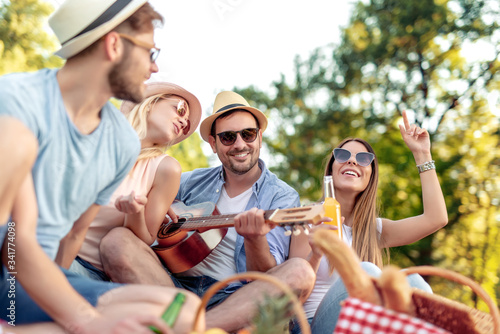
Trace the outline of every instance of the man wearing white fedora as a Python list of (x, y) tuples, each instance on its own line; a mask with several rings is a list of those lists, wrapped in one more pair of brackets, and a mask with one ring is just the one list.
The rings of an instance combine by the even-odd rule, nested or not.
[[(215, 100), (213, 113), (201, 123), (200, 132), (203, 139), (208, 142), (222, 163), (220, 167), (199, 169), (183, 173), (177, 199), (189, 206), (209, 201), (216, 204), (221, 214), (238, 214), (234, 219), (234, 228), (230, 228), (222, 240), (204, 260), (187, 270), (171, 275), (163, 268), (154, 251), (125, 229), (111, 231), (101, 242), (101, 257), (106, 271), (113, 281), (166, 285), (182, 287), (201, 295), (213, 284), (234, 274), (249, 271), (267, 272), (291, 286), (304, 301), (315, 282), (315, 275), (310, 265), (304, 260), (296, 258), (287, 260), (290, 240), (282, 227), (274, 227), (264, 221), (264, 210), (300, 206), (298, 193), (268, 170), (263, 161), (259, 158), (263, 132), (267, 126), (267, 118), (261, 111), (250, 106), (244, 98), (234, 92), (226, 91), (218, 94)], [(218, 327), (233, 332), (248, 325), (256, 311), (256, 300), (262, 299), (264, 294), (277, 293), (276, 288), (259, 280), (247, 284), (233, 283), (216, 294), (207, 305), (206, 323), (208, 328)]]
[[(154, 28), (164, 20), (145, 0), (66, 0), (48, 21), (62, 45), (57, 54), (67, 60), (62, 69), (46, 69), (33, 73), (17, 73), (0, 77), (0, 226), (0, 234), (4, 242), (2, 253), (3, 265), (0, 270), (0, 318), (14, 326), (16, 332), (25, 327), (18, 325), (45, 322), (46, 324), (28, 325), (27, 332), (114, 333), (151, 333), (147, 325), (154, 325), (163, 333), (170, 331), (159, 317), (172, 300), (177, 290), (142, 286), (127, 286), (95, 281), (77, 276), (59, 268), (52, 261), (57, 251), (60, 239), (70, 230), (74, 222), (92, 220), (101, 205), (105, 204), (135, 162), (140, 148), (138, 137), (123, 115), (108, 100), (112, 97), (137, 102), (142, 100), (146, 81), (158, 68), (155, 62), (159, 50), (154, 43)], [(189, 332), (193, 311), (183, 308), (175, 327), (176, 333)], [(188, 293), (188, 298), (197, 306), (199, 298)]]

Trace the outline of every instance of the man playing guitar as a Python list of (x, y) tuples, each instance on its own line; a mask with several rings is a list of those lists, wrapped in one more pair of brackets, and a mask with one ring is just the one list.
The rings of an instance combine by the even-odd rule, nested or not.
[[(203, 121), (200, 127), (201, 137), (209, 143), (221, 162), (221, 166), (183, 173), (177, 199), (189, 206), (204, 202), (214, 202), (221, 214), (236, 214), (246, 210), (246, 214), (234, 216), (234, 227), (230, 227), (222, 240), (206, 258), (192, 268), (172, 275), (166, 270), (153, 249), (138, 239), (127, 228), (116, 228), (102, 239), (100, 249), (105, 271), (113, 281), (128, 283), (140, 283), (183, 287), (201, 295), (214, 283), (234, 274), (249, 271), (265, 272), (278, 278), (289, 285), (303, 301), (308, 295), (315, 282), (315, 275), (310, 266), (305, 260), (296, 258), (287, 260), (290, 240), (284, 233), (284, 229), (266, 221), (264, 217), (264, 210), (295, 207), (300, 205), (297, 192), (270, 172), (259, 157), (263, 133), (267, 126), (267, 118), (261, 111), (250, 106), (244, 98), (233, 92), (221, 92), (216, 96), (213, 114)], [(217, 327), (233, 332), (248, 325), (256, 310), (255, 300), (277, 292), (274, 287), (259, 280), (246, 284), (237, 282), (218, 292), (209, 302), (206, 316), (207, 328)], [(178, 219), (172, 213), (174, 224)]]

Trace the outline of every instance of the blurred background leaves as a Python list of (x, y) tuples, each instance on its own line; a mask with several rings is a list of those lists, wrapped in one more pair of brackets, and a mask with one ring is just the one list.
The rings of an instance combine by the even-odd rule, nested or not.
[[(396, 219), (421, 214), (422, 210), (420, 182), (413, 158), (400, 136), (401, 111), (405, 109), (417, 124), (428, 129), (432, 139), (432, 150), (448, 208), (449, 222), (447, 227), (416, 243), (391, 250), (391, 261), (401, 266), (429, 264), (454, 270), (472, 278), (483, 286), (490, 295), (500, 298), (500, 209), (500, 92), (500, 3), (496, 0), (373, 0), (357, 2), (349, 24), (343, 29), (341, 43), (312, 50), (307, 60), (296, 56), (294, 77), (288, 78), (283, 75), (272, 83), (272, 89), (263, 92), (251, 85), (233, 88), (270, 117), (270, 123), (264, 139), (270, 156), (268, 164), (275, 173), (298, 191), (304, 204), (321, 198), (321, 180), (325, 163), (333, 148), (345, 137), (362, 137), (374, 146), (380, 165), (379, 193), (381, 216)], [(36, 0), (0, 1), (0, 74), (60, 66), (63, 62), (52, 54), (56, 47), (56, 41), (43, 25), (47, 16), (52, 10), (49, 4)], [(202, 153), (200, 136), (196, 133), (187, 140), (171, 148), (168, 152), (182, 163), (184, 170), (207, 166), (207, 157)], [(435, 292), (481, 309), (486, 309), (470, 291), (430, 277)]]

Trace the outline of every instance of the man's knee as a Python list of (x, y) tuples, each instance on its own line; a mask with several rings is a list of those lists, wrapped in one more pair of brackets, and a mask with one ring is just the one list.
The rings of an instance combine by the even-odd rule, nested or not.
[(109, 231), (101, 240), (99, 247), (101, 258), (104, 264), (107, 262), (113, 262), (114, 265), (121, 264), (125, 264), (131, 254), (130, 250), (142, 246), (136, 240), (140, 241), (133, 233), (132, 231), (124, 227), (117, 227)]
[(299, 258), (289, 259), (293, 264), (294, 272), (300, 284), (299, 288), (309, 293), (313, 288), (316, 280), (316, 275), (314, 271), (309, 262), (303, 259)]
[(281, 267), (278, 274), (279, 278), (285, 281), (289, 285), (291, 289), (297, 292), (299, 297), (305, 300), (313, 288), (316, 280), (316, 275), (309, 262), (301, 258), (290, 258), (277, 268)]

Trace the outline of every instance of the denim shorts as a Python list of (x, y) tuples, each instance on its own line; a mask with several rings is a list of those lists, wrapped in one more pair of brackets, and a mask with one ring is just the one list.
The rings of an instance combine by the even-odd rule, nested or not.
[[(53, 321), (31, 298), (13, 276), (9, 274), (5, 267), (1, 265), (0, 282), (0, 318), (9, 322), (13, 321), (14, 325)], [(98, 281), (84, 277), (61, 268), (61, 270), (75, 290), (92, 305), (96, 306), (100, 296), (111, 290), (122, 286), (122, 284)], [(57, 290), (52, 292), (57, 295)], [(38, 279), (34, 276), (33, 279)]]
[[(219, 281), (211, 277), (207, 276), (186, 277), (182, 277), (174, 276), (169, 273), (171, 278), (173, 282), (176, 287), (185, 289), (197, 295), (201, 298), (210, 287)], [(214, 307), (221, 303), (237, 290), (243, 286), (243, 284), (236, 283), (236, 284), (233, 283), (224, 288), (217, 291), (210, 299), (206, 306), (206, 310), (209, 310)]]
[(102, 271), (98, 269), (94, 266), (88, 262), (84, 260), (77, 256), (69, 268), (69, 271), (85, 277), (100, 281), (110, 281), (110, 278)]

